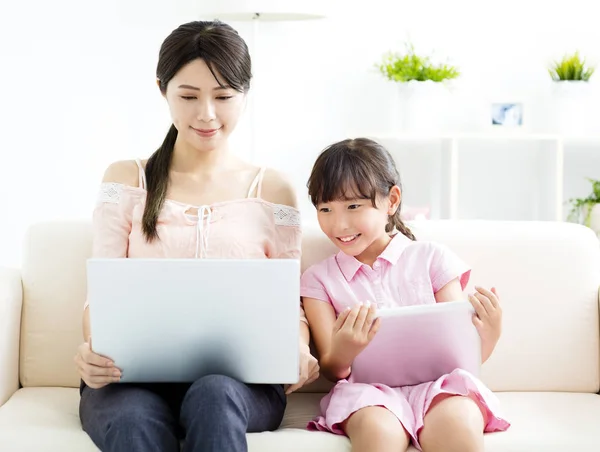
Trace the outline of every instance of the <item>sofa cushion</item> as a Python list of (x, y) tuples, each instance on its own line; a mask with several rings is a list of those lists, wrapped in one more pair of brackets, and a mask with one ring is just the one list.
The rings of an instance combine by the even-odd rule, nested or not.
[[(595, 234), (588, 228), (570, 223), (537, 222), (453, 221), (441, 220), (408, 223), (418, 240), (432, 240), (447, 245), (473, 268), (466, 291), (472, 292), (474, 285), (498, 288), (504, 313), (502, 337), (492, 356), (482, 367), (481, 379), (494, 391), (556, 391), (597, 392), (600, 388), (600, 354), (598, 321), (598, 287), (600, 283), (600, 244)], [(316, 226), (305, 228), (305, 239), (303, 245), (304, 269), (312, 258), (321, 259), (332, 253), (333, 246)], [(315, 387), (302, 390), (314, 392), (320, 389), (327, 389), (329, 385), (321, 381)]]
[(78, 389), (70, 388), (24, 388), (17, 391), (7, 403), (0, 408), (0, 451), (29, 452), (48, 451), (81, 452), (98, 450), (81, 427), (78, 413), (79, 395)]
[(600, 284), (600, 243), (593, 231), (580, 225), (557, 222), (446, 221), (420, 222), (413, 227), (413, 231), (419, 240), (435, 240), (448, 246), (460, 255), (473, 269), (467, 291), (472, 293), (474, 285), (498, 288), (503, 310), (503, 329), (502, 336), (494, 352), (482, 369), (481, 379), (494, 391), (543, 391), (598, 392), (600, 388), (600, 343), (598, 297), (598, 288)]
[[(600, 256), (598, 239), (591, 230), (579, 225), (555, 222), (435, 221), (423, 221), (410, 224), (419, 240), (435, 240), (450, 247), (473, 268), (468, 290), (472, 290), (474, 284), (498, 287), (504, 311), (504, 332), (496, 350), (483, 367), (482, 380), (492, 389), (498, 391), (562, 391), (595, 393), (600, 389), (600, 340), (597, 291), (600, 284)], [(20, 375), (22, 386), (66, 386), (77, 387), (79, 382), (72, 359), (81, 340), (81, 317), (86, 288), (85, 261), (91, 250), (90, 224), (85, 222), (54, 222), (34, 226), (28, 231), (22, 271), (24, 296), (20, 358)], [(303, 252), (303, 269), (333, 252), (335, 248), (316, 226), (304, 225)]]
[[(507, 432), (488, 434), (485, 438), (486, 452), (526, 451), (563, 452), (567, 451), (596, 452), (600, 443), (600, 430), (597, 423), (600, 418), (600, 396), (593, 394), (561, 393), (498, 393), (506, 417), (513, 423)], [(98, 450), (82, 430), (78, 415), (79, 394), (77, 389), (63, 388), (25, 388), (18, 391), (0, 410), (0, 451), (37, 452), (43, 450), (47, 452), (81, 452)], [(289, 399), (288, 409), (280, 429), (275, 432), (248, 434), (249, 452), (305, 452), (350, 452), (349, 441), (344, 437), (321, 432), (307, 432), (304, 427), (317, 411), (322, 394), (293, 394)]]
[(20, 382), (25, 387), (48, 386), (78, 387), (79, 380), (73, 360), (78, 346), (82, 341), (82, 316), (86, 293), (86, 259), (91, 255), (91, 224), (87, 222), (49, 222), (33, 225), (27, 233), (24, 249), (22, 271), (24, 301), (22, 314), (20, 360)]

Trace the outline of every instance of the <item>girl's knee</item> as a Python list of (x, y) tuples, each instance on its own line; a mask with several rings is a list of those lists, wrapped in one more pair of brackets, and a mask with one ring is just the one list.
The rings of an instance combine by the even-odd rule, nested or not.
[(384, 407), (367, 407), (359, 410), (353, 414), (343, 423), (342, 427), (351, 440), (353, 440), (358, 437), (385, 438), (391, 442), (408, 443), (409, 437), (402, 424), (394, 414)]
[(441, 422), (445, 424), (460, 426), (467, 428), (471, 428), (483, 432), (485, 426), (486, 416), (486, 410), (481, 406), (475, 397), (467, 396), (442, 395), (435, 398), (432, 402), (424, 419), (426, 426), (428, 422)]
[(484, 417), (478, 403), (470, 397), (455, 396), (451, 397), (445, 397), (431, 408), (424, 419), (424, 425), (419, 435), (419, 442), (425, 452), (441, 450), (472, 452), (483, 452)]

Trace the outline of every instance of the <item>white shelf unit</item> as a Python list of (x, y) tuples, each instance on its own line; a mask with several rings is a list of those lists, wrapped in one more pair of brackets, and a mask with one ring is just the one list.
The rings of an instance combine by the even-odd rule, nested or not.
[(600, 137), (572, 138), (555, 135), (482, 133), (478, 134), (460, 134), (434, 137), (416, 136), (372, 137), (390, 151), (396, 161), (403, 185), (403, 205), (413, 207), (429, 206), (431, 219), (472, 219), (561, 221), (566, 219), (570, 207), (566, 204), (570, 198), (587, 196), (591, 191), (591, 185), (585, 178), (600, 179)]

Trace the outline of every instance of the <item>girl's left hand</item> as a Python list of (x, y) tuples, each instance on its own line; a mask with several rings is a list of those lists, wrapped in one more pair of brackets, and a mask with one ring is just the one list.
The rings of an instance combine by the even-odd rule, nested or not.
[[(475, 285), (475, 293), (469, 295), (469, 300), (474, 308), (476, 313), (473, 317), (473, 322), (477, 330), (482, 341), (483, 348), (489, 348), (493, 349), (500, 337), (502, 328), (502, 310), (500, 306), (498, 295), (495, 288), (492, 288), (491, 291)], [(488, 353), (491, 354), (491, 349)]]

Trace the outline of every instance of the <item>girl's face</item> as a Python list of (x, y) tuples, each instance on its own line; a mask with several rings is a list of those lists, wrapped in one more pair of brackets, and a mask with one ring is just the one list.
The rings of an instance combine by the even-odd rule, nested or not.
[(384, 249), (372, 250), (376, 248), (385, 247), (389, 238), (385, 228), (388, 223), (389, 215), (393, 215), (396, 211), (400, 202), (400, 190), (395, 186), (387, 197), (378, 197), (376, 201), (377, 207), (373, 207), (370, 199), (357, 199), (333, 201), (317, 205), (317, 214), (320, 227), (332, 242), (345, 253), (361, 260), (361, 256), (373, 250), (377, 255)]
[[(245, 105), (246, 96), (230, 87), (221, 87), (203, 59), (196, 59), (181, 68), (173, 78), (168, 83), (165, 97), (169, 106), (173, 123), (178, 131), (178, 140), (182, 140), (192, 148), (201, 151), (209, 151), (226, 146), (227, 139), (237, 124)], [(219, 80), (223, 80), (219, 73), (215, 73)]]

